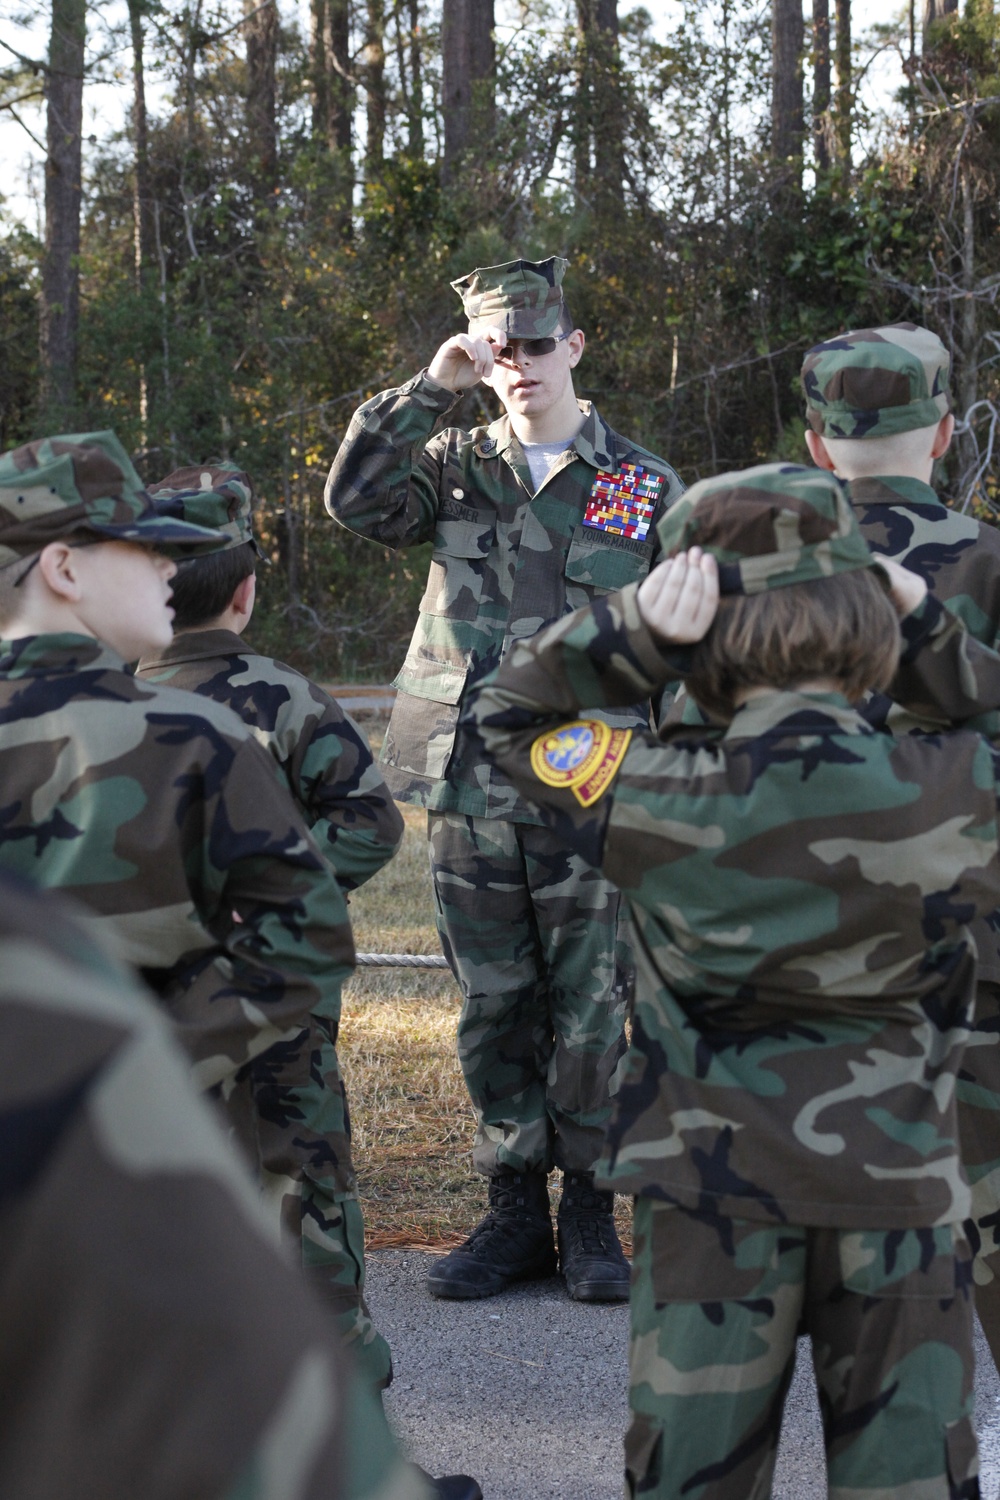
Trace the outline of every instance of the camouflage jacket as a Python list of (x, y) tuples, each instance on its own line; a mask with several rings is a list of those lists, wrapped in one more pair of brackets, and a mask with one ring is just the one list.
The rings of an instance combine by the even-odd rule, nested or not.
[[(899, 561), (922, 576), (933, 594), (964, 622), (971, 636), (993, 649), (1000, 647), (1000, 531), (946, 507), (929, 485), (911, 477), (879, 477), (853, 481), (848, 488), (861, 530), (872, 551)], [(897, 733), (932, 727), (930, 722), (908, 713), (884, 695), (873, 695), (864, 706), (865, 717), (878, 727)], [(1000, 983), (1000, 918), (996, 915), (976, 922), (973, 929), (979, 955), (980, 977)]]
[(426, 1488), (398, 1457), (373, 1393), (355, 1381), (321, 1309), (283, 1257), (256, 1190), (205, 1103), (195, 1093), (184, 1061), (146, 995), (90, 941), (51, 893), (35, 894), (7, 874), (0, 874), (0, 1214), (4, 1226), (0, 1259), (0, 1494), (18, 1500), (177, 1500), (182, 1495), (231, 1500), (422, 1500)]
[(223, 630), (181, 632), (163, 652), (139, 662), (138, 677), (194, 692), (228, 705), (244, 721), (281, 768), (306, 823), (332, 867), (342, 890), (349, 892), (369, 880), (392, 856), (402, 839), (403, 820), (375, 766), (365, 735), (334, 699), (296, 670), (253, 650), (237, 634)]
[(970, 1200), (959, 1160), (954, 1084), (968, 1032), (975, 968), (966, 922), (996, 905), (1000, 884), (996, 762), (989, 741), (970, 731), (895, 739), (877, 732), (837, 693), (772, 691), (748, 702), (725, 729), (677, 727), (660, 739), (648, 731), (616, 736), (593, 723), (590, 710), (630, 701), (678, 672), (677, 657), (659, 648), (639, 619), (634, 586), (520, 644), (468, 710), (486, 748), (561, 835), (623, 890), (631, 917), (638, 977), (632, 1043), (599, 1173), (620, 1192), (651, 1195), (736, 1217), (845, 1228), (902, 1228), (960, 1220)]
[[(395, 797), (437, 810), (537, 822), (539, 818), (496, 767), (483, 762), (458, 723), (463, 690), (498, 665), (512, 642), (604, 593), (643, 578), (657, 558), (656, 521), (683, 487), (666, 463), (615, 433), (586, 402), (584, 426), (535, 494), (525, 456), (506, 416), (469, 432), (450, 427), (431, 435), (457, 398), (451, 391), (423, 375), (371, 399), (356, 412), (330, 472), (326, 491), (327, 508), (348, 529), (394, 548), (432, 541), (433, 555), (418, 621), (404, 664), (395, 681), (399, 692), (382, 751), (381, 765)], [(647, 722), (648, 707), (637, 704), (609, 711), (609, 722), (624, 726)], [(646, 472), (648, 499), (622, 498), (630, 464)]]
[(0, 867), (76, 897), (89, 908), (92, 926), (111, 937), (123, 958), (139, 967), (170, 1013), (206, 1087), (228, 1079), (248, 1060), (297, 1030), (310, 1011), (339, 1017), (340, 983), (353, 967), (353, 945), (343, 897), (269, 758), (240, 720), (222, 704), (134, 679), (114, 653), (91, 638), (70, 634), (29, 637), (0, 644), (0, 785), (4, 787), (0, 840)]

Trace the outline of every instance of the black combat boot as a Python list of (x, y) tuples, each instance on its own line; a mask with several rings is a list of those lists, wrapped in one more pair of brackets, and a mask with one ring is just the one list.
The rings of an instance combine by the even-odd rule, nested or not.
[(451, 1475), (435, 1478), (418, 1466), (415, 1466), (422, 1477), (427, 1481), (438, 1500), (483, 1500), (483, 1492), (477, 1481), (468, 1475)]
[(495, 1295), (516, 1281), (549, 1277), (557, 1271), (545, 1172), (519, 1172), (503, 1169), (489, 1178), (489, 1212), (460, 1247), (434, 1262), (428, 1277), (428, 1289), (436, 1298), (471, 1299)]
[(564, 1172), (562, 1194), (557, 1215), (557, 1230), (560, 1269), (572, 1299), (592, 1302), (627, 1301), (629, 1296), (630, 1265), (622, 1249), (613, 1220), (613, 1193), (596, 1191), (593, 1172)]

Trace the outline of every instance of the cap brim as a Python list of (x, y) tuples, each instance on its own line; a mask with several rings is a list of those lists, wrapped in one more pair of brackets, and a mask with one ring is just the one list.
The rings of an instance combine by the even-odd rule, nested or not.
[(103, 525), (90, 522), (87, 528), (108, 540), (127, 541), (156, 548), (169, 556), (184, 557), (205, 554), (221, 550), (230, 540), (224, 533), (167, 517), (151, 516), (130, 524), (113, 524)]

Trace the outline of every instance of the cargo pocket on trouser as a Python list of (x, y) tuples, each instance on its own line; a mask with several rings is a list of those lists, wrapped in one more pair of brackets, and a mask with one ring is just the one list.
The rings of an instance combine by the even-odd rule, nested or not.
[[(971, 1425), (974, 1373), (969, 1248), (957, 1225), (908, 1229), (851, 1231), (812, 1230), (806, 1313), (823, 1413), (831, 1500), (853, 1500), (867, 1493), (934, 1500), (975, 1496), (975, 1440)], [(960, 1487), (954, 1490), (950, 1476), (952, 1441)]]
[(948, 1500), (980, 1500), (978, 1444), (971, 1417), (963, 1417), (945, 1428), (945, 1438), (949, 1491)]
[(698, 1215), (642, 1197), (636, 1201), (631, 1309), (630, 1390), (631, 1425), (626, 1441), (626, 1459), (634, 1494), (665, 1499), (747, 1500), (770, 1493), (783, 1401), (792, 1372), (805, 1266), (805, 1230)]
[(625, 1437), (625, 1471), (626, 1493), (630, 1498), (651, 1493), (661, 1480), (662, 1431), (659, 1426), (644, 1418), (634, 1417)]

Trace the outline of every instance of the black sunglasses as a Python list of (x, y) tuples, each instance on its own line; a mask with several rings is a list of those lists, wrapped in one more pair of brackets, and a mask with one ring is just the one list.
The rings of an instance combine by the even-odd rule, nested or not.
[(571, 333), (564, 333), (560, 335), (530, 339), (518, 339), (496, 351), (494, 356), (496, 360), (510, 362), (515, 356), (515, 344), (521, 352), (531, 358), (540, 357), (550, 354), (555, 348), (557, 343), (569, 338)]

